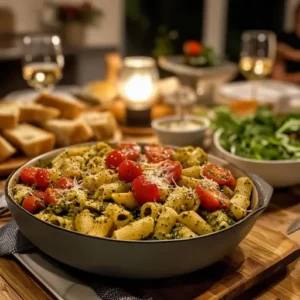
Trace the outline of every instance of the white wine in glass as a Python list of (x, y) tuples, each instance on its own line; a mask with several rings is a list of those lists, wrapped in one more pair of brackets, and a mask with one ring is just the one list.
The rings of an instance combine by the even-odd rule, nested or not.
[(251, 80), (260, 80), (265, 78), (271, 74), (273, 66), (273, 59), (269, 58), (251, 57), (242, 57), (240, 61), (239, 65), (241, 72), (246, 79)]
[(27, 36), (23, 38), (24, 49), (23, 72), (23, 78), (27, 81), (28, 85), (40, 92), (50, 92), (55, 86), (62, 77), (62, 70), (64, 63), (64, 59), (62, 52), (59, 36)]
[[(274, 61), (276, 54), (276, 37), (274, 33), (270, 31), (262, 31), (255, 30), (251, 31), (246, 31), (242, 34), (241, 55), (239, 65), (240, 70), (243, 75), (247, 80), (256, 81), (264, 79), (270, 75), (271, 75)], [(257, 82), (252, 84), (252, 100), (257, 100)]]

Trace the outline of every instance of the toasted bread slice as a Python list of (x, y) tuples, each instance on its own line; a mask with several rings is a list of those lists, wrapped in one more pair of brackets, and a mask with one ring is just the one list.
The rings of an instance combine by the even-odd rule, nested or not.
[(92, 130), (83, 120), (75, 119), (77, 120), (58, 119), (53, 120), (49, 120), (42, 124), (41, 125), (42, 127), (51, 132), (56, 136), (56, 142), (58, 146), (66, 146), (84, 142), (88, 141), (92, 138), (93, 134)]
[(46, 120), (53, 119), (59, 117), (60, 113), (60, 112), (57, 108), (49, 107), (38, 104), (32, 103), (28, 103), (30, 104), (20, 104), (18, 105), (20, 110), (19, 121), (22, 122), (35, 122), (33, 123), (45, 122)]
[(102, 140), (107, 139), (113, 137), (114, 134), (117, 127), (116, 121), (113, 115), (109, 112), (97, 112), (89, 111), (81, 114), (79, 118), (83, 120), (92, 128), (94, 137), (98, 140)]
[(16, 151), (16, 149), (7, 141), (2, 137), (0, 135), (0, 162), (2, 162), (4, 161), (13, 155)]
[(3, 132), (4, 137), (16, 147), (22, 150), (25, 155), (33, 157), (49, 151), (53, 149), (55, 144), (55, 139), (54, 135), (41, 129), (31, 125), (23, 123), (12, 129), (5, 129)]
[(19, 117), (19, 110), (18, 106), (10, 103), (4, 103), (0, 105), (0, 129), (13, 128), (17, 126), (18, 125)]
[(35, 100), (35, 102), (41, 104), (45, 106), (52, 107), (57, 109), (60, 110), (60, 116), (61, 118), (70, 119), (74, 119), (78, 117), (82, 111), (83, 110), (85, 109), (85, 105), (71, 98), (60, 98), (60, 97), (48, 94), (40, 94)]

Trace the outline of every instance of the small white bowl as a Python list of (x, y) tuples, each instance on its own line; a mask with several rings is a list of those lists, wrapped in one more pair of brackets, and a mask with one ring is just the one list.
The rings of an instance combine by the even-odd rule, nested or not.
[(259, 160), (251, 159), (235, 155), (229, 152), (222, 147), (219, 140), (222, 131), (218, 131), (214, 133), (213, 141), (215, 150), (217, 155), (222, 158), (247, 172), (251, 172), (261, 177), (271, 185), (274, 187), (286, 187), (295, 185), (300, 183), (300, 160)]
[(210, 125), (210, 122), (208, 118), (189, 115), (184, 116), (184, 120), (195, 121), (203, 124), (203, 126), (197, 128), (181, 130), (171, 129), (160, 126), (164, 123), (175, 121), (179, 121), (181, 117), (177, 116), (170, 116), (157, 119), (153, 120), (151, 125), (156, 134), (158, 138), (160, 143), (163, 144), (178, 146), (202, 146), (204, 142), (206, 132)]

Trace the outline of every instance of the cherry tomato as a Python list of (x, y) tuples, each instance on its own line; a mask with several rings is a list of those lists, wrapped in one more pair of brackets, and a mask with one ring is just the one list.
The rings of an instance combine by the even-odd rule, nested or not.
[(23, 200), (22, 207), (26, 210), (31, 213), (35, 213), (45, 208), (44, 202), (40, 199), (34, 196), (28, 196)]
[(57, 204), (58, 200), (57, 202), (57, 198), (59, 194), (59, 193), (56, 189), (48, 188), (47, 188), (45, 192), (44, 199), (45, 205), (48, 206), (50, 204)]
[(203, 49), (202, 45), (197, 41), (190, 40), (192, 41), (187, 41), (184, 43), (183, 50), (185, 54), (192, 55), (197, 55), (201, 54), (201, 53)]
[(225, 185), (234, 186), (236, 183), (236, 181), (231, 172), (227, 169), (221, 166), (216, 165), (212, 164), (207, 164), (203, 166), (202, 174), (209, 179), (210, 179), (216, 182), (220, 185)]
[(120, 179), (129, 182), (131, 182), (136, 178), (141, 175), (142, 175), (142, 170), (141, 166), (137, 163), (133, 161), (125, 159), (121, 164), (120, 163), (118, 170), (118, 174)]
[(182, 172), (182, 167), (180, 163), (176, 161), (168, 160), (164, 161), (159, 164), (159, 169), (164, 177), (168, 179), (171, 184), (173, 184), (178, 180), (181, 178)]
[(25, 184), (29, 184), (31, 185), (35, 183), (35, 177), (37, 169), (30, 167), (29, 167), (21, 170), (21, 175), (20, 173), (21, 181)]
[(145, 146), (145, 154), (148, 160), (148, 162), (157, 163), (166, 160), (171, 159), (172, 156), (174, 152), (172, 148), (165, 146), (153, 144)]
[(48, 170), (43, 168), (38, 168), (35, 175), (35, 183), (37, 187), (43, 190), (46, 190), (48, 187), (50, 183), (50, 174)]
[(106, 166), (111, 169), (115, 169), (125, 160), (126, 156), (119, 150), (114, 150), (110, 152), (106, 158)]
[(141, 153), (141, 148), (138, 144), (134, 143), (119, 143), (117, 147), (119, 149), (124, 153), (127, 159), (134, 161), (136, 161), (139, 157)]
[(64, 178), (61, 178), (55, 182), (54, 187), (54, 188), (63, 189), (69, 189), (73, 187), (74, 186), (74, 182), (72, 178), (68, 178), (62, 177)]
[(229, 199), (223, 194), (221, 192), (219, 189), (213, 186), (209, 185), (204, 182), (195, 188), (201, 202), (201, 206), (205, 209), (209, 211), (214, 211), (220, 209), (225, 209), (229, 207), (230, 203)]
[(32, 195), (33, 193), (33, 197), (34, 196), (40, 199), (44, 200), (44, 192), (40, 190), (37, 190), (33, 191)]
[(155, 202), (159, 200), (160, 198), (160, 193), (158, 188), (156, 184), (151, 183), (149, 179), (142, 175), (138, 177), (132, 182), (132, 192), (134, 197), (137, 202), (141, 205), (147, 202)]

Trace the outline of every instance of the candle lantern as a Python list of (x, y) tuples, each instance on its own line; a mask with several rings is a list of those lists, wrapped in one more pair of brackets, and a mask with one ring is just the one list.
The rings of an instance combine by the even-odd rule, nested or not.
[(156, 66), (155, 60), (149, 57), (140, 57), (128, 57), (124, 59), (123, 66), (120, 74), (119, 83), (119, 93), (126, 105), (126, 125), (131, 126), (135, 126), (146, 127), (150, 126), (151, 107), (155, 102), (157, 95), (158, 72)]

